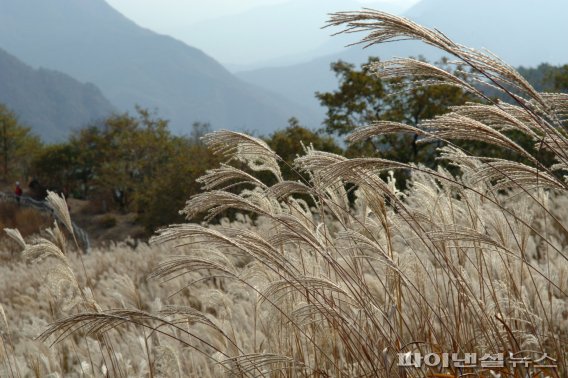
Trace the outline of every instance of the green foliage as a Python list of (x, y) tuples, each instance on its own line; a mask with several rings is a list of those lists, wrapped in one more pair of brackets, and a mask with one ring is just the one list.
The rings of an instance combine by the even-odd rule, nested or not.
[(564, 92), (568, 92), (568, 64), (567, 64), (558, 68), (553, 75), (554, 89), (553, 87), (554, 90)]
[[(150, 233), (162, 226), (183, 221), (184, 217), (178, 213), (184, 206), (188, 198), (201, 191), (200, 183), (195, 182), (197, 178), (205, 174), (205, 171), (218, 165), (220, 161), (219, 157), (214, 156), (199, 139), (176, 137), (170, 141), (170, 153), (169, 158), (160, 168), (160, 173), (151, 178), (145, 180), (144, 190), (137, 195), (137, 206), (139, 214), (139, 221), (146, 229)], [(193, 127), (194, 134), (201, 129), (209, 130), (209, 125), (196, 123)]]
[(79, 160), (82, 152), (74, 145), (67, 143), (48, 145), (43, 148), (32, 162), (31, 171), (36, 179), (41, 183), (49, 187), (53, 187), (64, 188), (76, 193), (79, 188), (78, 183), (80, 176), (80, 169)]
[(536, 90), (541, 91), (550, 91), (554, 89), (555, 83), (555, 76), (559, 69), (559, 68), (546, 63), (542, 63), (537, 67), (532, 67), (528, 68), (524, 67), (519, 67), (518, 72), (526, 79), (531, 83)]
[(179, 212), (187, 198), (198, 192), (200, 188), (195, 179), (204, 173), (206, 169), (213, 166), (211, 155), (202, 144), (199, 138), (210, 130), (209, 124), (194, 123), (190, 138), (172, 136), (169, 130), (167, 121), (159, 118), (153, 118), (149, 112), (139, 108), (137, 118), (126, 115), (117, 116), (107, 119), (97, 135), (88, 134), (87, 142), (96, 144), (97, 156), (88, 156), (94, 175), (93, 181), (97, 190), (113, 191), (117, 202), (121, 209), (139, 213), (138, 221), (150, 232), (163, 225), (181, 220)]
[(0, 177), (4, 180), (12, 180), (15, 178), (20, 178), (25, 177), (28, 173), (31, 162), (42, 146), (39, 138), (31, 133), (29, 128), (24, 126), (19, 123), (15, 114), (4, 105), (0, 103)]
[(78, 150), (80, 154), (76, 158), (76, 178), (83, 183), (85, 196), (92, 190), (119, 193), (116, 197), (118, 204), (125, 210), (136, 210), (136, 198), (144, 189), (146, 181), (160, 173), (160, 168), (169, 158), (171, 147), (170, 142), (172, 137), (167, 127), (167, 121), (159, 118), (155, 118), (146, 110), (138, 108), (136, 117), (128, 114), (114, 115), (104, 120), (102, 124), (82, 130), (71, 139), (69, 148)]
[(521, 75), (527, 79), (536, 90), (544, 92), (544, 91), (549, 92), (555, 91), (562, 92), (568, 92), (568, 64), (561, 66), (554, 66), (547, 63), (543, 63), (535, 68), (530, 68), (520, 67), (518, 70)]
[[(397, 80), (382, 81), (373, 71), (373, 65), (379, 62), (378, 58), (371, 57), (366, 64), (361, 66), (360, 70), (356, 70), (354, 65), (339, 61), (332, 64), (331, 68), (339, 79), (339, 86), (336, 91), (316, 94), (322, 105), (327, 108), (327, 115), (324, 122), (326, 132), (341, 136), (351, 132), (356, 128), (381, 120), (399, 122), (415, 126), (423, 120), (445, 113), (452, 106), (463, 104), (473, 99), (461, 89), (444, 85), (433, 85), (426, 87), (419, 87), (409, 81)], [(350, 146), (346, 152), (347, 156), (366, 155), (376, 155), (403, 162), (418, 160), (433, 166), (433, 150), (431, 146), (422, 147), (416, 143), (417, 135), (389, 135), (374, 139), (368, 142)], [(446, 59), (436, 64), (449, 71)], [(462, 75), (458, 70), (453, 70), (455, 74)]]
[[(386, 97), (384, 85), (382, 81), (370, 73), (367, 65), (363, 65), (360, 70), (356, 70), (354, 64), (339, 61), (331, 64), (331, 68), (339, 80), (339, 87), (338, 91), (322, 93), (317, 92), (316, 96), (322, 105), (327, 107), (327, 116), (324, 122), (326, 132), (341, 135), (347, 134), (357, 127), (379, 118), (385, 107), (384, 101)], [(378, 58), (369, 58), (369, 63), (376, 62)]]

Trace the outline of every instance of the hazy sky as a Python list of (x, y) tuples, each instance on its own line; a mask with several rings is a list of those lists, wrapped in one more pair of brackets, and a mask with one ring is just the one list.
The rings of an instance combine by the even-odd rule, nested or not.
[[(311, 51), (316, 55), (316, 50), (328, 41), (330, 32), (318, 29), (324, 24), (329, 12), (340, 10), (352, 10), (367, 5), (382, 3), (381, 8), (387, 11), (397, 13), (406, 9), (420, 0), (105, 0), (112, 6), (124, 15), (138, 24), (159, 33), (170, 35), (204, 51), (231, 69), (238, 70), (247, 67), (270, 65), (270, 61), (278, 60)], [(256, 8), (272, 9), (274, 5), (283, 5), (284, 3), (297, 4), (290, 7), (274, 7), (271, 13), (256, 12), (254, 17), (242, 15)], [(295, 13), (290, 13), (290, 9), (300, 9)], [(244, 17), (238, 18), (231, 17), (239, 14)], [(329, 52), (320, 50), (321, 54)], [(293, 23), (288, 22), (293, 18)]]
[(263, 4), (268, 5), (286, 2), (288, 0), (105, 0), (111, 5), (129, 18), (146, 27), (155, 27), (161, 29), (170, 25), (191, 24), (227, 15), (239, 13)]
[[(290, 0), (105, 0), (111, 5), (125, 15), (143, 26), (151, 28), (155, 27), (160, 29), (168, 24), (174, 24), (176, 25), (197, 23), (208, 19), (217, 18), (227, 15), (240, 13), (255, 7), (281, 3), (284, 3)], [(409, 6), (420, 0), (383, 0), (381, 1), (392, 3), (399, 3), (405, 6)], [(360, 4), (370, 3), (377, 0), (357, 0)], [(326, 1), (324, 0), (304, 0), (307, 1)]]

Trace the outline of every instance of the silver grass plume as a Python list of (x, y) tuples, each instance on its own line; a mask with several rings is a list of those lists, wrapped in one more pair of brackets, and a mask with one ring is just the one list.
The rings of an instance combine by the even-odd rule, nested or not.
[(225, 130), (221, 130), (205, 135), (203, 139), (205, 143), (214, 153), (227, 155), (232, 159), (246, 163), (248, 167), (254, 171), (271, 171), (279, 181), (283, 181), (278, 161), (278, 157), (268, 146), (266, 142), (248, 135), (232, 131)]
[(244, 212), (252, 212), (258, 214), (271, 214), (276, 210), (272, 207), (262, 207), (267, 204), (264, 201), (256, 203), (249, 199), (244, 198), (240, 195), (220, 190), (215, 190), (207, 192), (201, 193), (194, 196), (187, 202), (185, 208), (180, 213), (185, 214), (187, 219), (190, 220), (200, 214), (207, 213), (205, 220), (210, 220), (224, 211), (230, 209), (238, 209)]
[(368, 126), (360, 127), (354, 130), (346, 139), (349, 143), (357, 143), (371, 138), (377, 136), (396, 133), (407, 133), (421, 135), (426, 135), (425, 131), (417, 127), (397, 122), (385, 121), (375, 121)]
[(539, 140), (545, 131), (539, 123), (534, 120), (534, 118), (528, 116), (525, 110), (517, 106), (500, 101), (499, 106), (469, 103), (465, 105), (451, 107), (450, 109), (453, 113), (467, 117), (483, 123), (488, 126), (499, 131), (514, 130), (520, 131), (524, 134), (529, 136), (534, 140)]
[(485, 142), (512, 150), (533, 161), (536, 161), (528, 152), (512, 140), (500, 132), (483, 123), (472, 118), (455, 113), (449, 113), (430, 120), (425, 120), (420, 125), (429, 132), (429, 136), (422, 139), (422, 142), (443, 139), (473, 140)]
[(7, 318), (5, 313), (4, 308), (2, 304), (0, 304), (0, 337), (1, 339), (4, 335), (4, 334), (9, 332), (9, 327)]
[(220, 362), (227, 370), (231, 375), (240, 376), (277, 376), (291, 373), (294, 375), (305, 376), (314, 369), (309, 369), (303, 364), (288, 356), (268, 353), (256, 353), (252, 354), (247, 354), (223, 360)]
[(18, 229), (4, 228), (4, 232), (22, 248), (22, 250), (26, 248), (26, 243), (19, 230)]
[(57, 219), (62, 222), (73, 237), (75, 237), (72, 223), (67, 204), (64, 197), (59, 196), (58, 194), (54, 192), (48, 191), (48, 194), (46, 200), (55, 213)]
[(473, 94), (481, 98), (486, 98), (486, 96), (476, 88), (465, 80), (433, 64), (419, 60), (410, 58), (399, 58), (390, 60), (374, 62), (369, 65), (370, 70), (382, 79), (388, 80), (391, 79), (397, 79), (403, 77), (411, 77), (413, 85), (422, 87), (438, 85), (443, 85), (456, 87)]
[(26, 244), (26, 246), (22, 253), (24, 257), (29, 261), (37, 262), (43, 260), (48, 257), (54, 257), (61, 262), (66, 266), (69, 266), (69, 262), (66, 256), (59, 247), (59, 246), (50, 241), (46, 239), (39, 239), (32, 244)]
[(266, 195), (279, 199), (285, 198), (290, 196), (293, 194), (313, 194), (313, 190), (307, 185), (303, 183), (296, 181), (283, 181), (278, 183), (277, 183), (266, 189)]
[(561, 190), (564, 189), (564, 184), (555, 177), (545, 172), (540, 171), (535, 168), (524, 164), (501, 159), (486, 159), (482, 166), (478, 167), (472, 177), (475, 182), (484, 182), (497, 181), (492, 186), (493, 190), (501, 190), (510, 188), (517, 189), (523, 189), (523, 191), (528, 191), (537, 188), (545, 188)]
[(266, 188), (265, 184), (255, 177), (239, 169), (226, 164), (221, 164), (220, 168), (208, 170), (205, 175), (202, 176), (196, 181), (202, 184), (202, 188), (207, 191), (217, 189), (225, 190), (237, 185), (248, 184), (262, 188)]

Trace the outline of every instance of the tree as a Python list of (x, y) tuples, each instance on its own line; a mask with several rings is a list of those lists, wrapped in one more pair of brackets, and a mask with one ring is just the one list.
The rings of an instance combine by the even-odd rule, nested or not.
[[(564, 92), (568, 90), (568, 65), (560, 66), (556, 66), (546, 63), (542, 63), (535, 67), (528, 68), (520, 66), (517, 70), (537, 91), (544, 92)], [(510, 101), (510, 99), (506, 99), (506, 96), (501, 96), (506, 100)]]
[(33, 161), (31, 165), (31, 172), (35, 179), (45, 187), (54, 188), (75, 194), (75, 196), (79, 197), (78, 193), (80, 189), (80, 166), (78, 161), (81, 151), (74, 145), (70, 143), (61, 143), (59, 144), (49, 145), (43, 148)]
[(18, 121), (14, 113), (8, 109), (5, 105), (0, 104), (0, 167), (3, 180), (11, 180), (15, 177), (25, 177), (28, 172), (30, 164), (34, 157), (41, 149), (41, 143), (38, 137), (32, 134), (30, 128), (22, 126)]
[(182, 222), (184, 218), (179, 212), (191, 196), (201, 191), (201, 185), (195, 180), (204, 174), (206, 170), (214, 168), (221, 162), (220, 157), (216, 156), (198, 139), (191, 137), (174, 137), (171, 142), (172, 146), (169, 158), (160, 168), (160, 174), (146, 180), (144, 189), (137, 197), (137, 206), (139, 210), (139, 221), (150, 234), (158, 228), (170, 224)]
[[(51, 159), (62, 159), (73, 156), (73, 179), (86, 189), (85, 196), (89, 198), (108, 198), (112, 196), (120, 210), (138, 213), (137, 221), (144, 226), (149, 233), (164, 225), (179, 222), (184, 219), (178, 214), (190, 196), (200, 191), (200, 186), (196, 181), (206, 170), (215, 166), (219, 162), (201, 141), (201, 137), (212, 129), (209, 124), (196, 122), (192, 126), (190, 136), (180, 137), (172, 135), (168, 128), (168, 121), (160, 118), (144, 109), (138, 107), (136, 115), (122, 114), (110, 116), (99, 124), (82, 130), (72, 137), (68, 146), (59, 151), (79, 151), (78, 155), (58, 155), (56, 150), (50, 150)], [(66, 176), (64, 171), (53, 175), (62, 181)]]
[[(331, 69), (339, 80), (339, 87), (337, 91), (324, 93), (316, 92), (316, 96), (322, 105), (327, 107), (327, 115), (324, 122), (326, 131), (333, 134), (346, 135), (358, 127), (379, 118), (384, 109), (385, 89), (383, 82), (371, 73), (368, 65), (362, 65), (360, 71), (356, 70), (354, 64), (339, 61), (331, 64)], [(369, 58), (368, 64), (378, 61), (378, 58)]]
[(137, 108), (137, 116), (132, 116), (127, 113), (118, 115), (114, 115), (104, 120), (101, 124), (84, 129), (71, 139), (71, 143), (82, 151), (77, 160), (79, 172), (83, 177), (85, 184), (89, 183), (92, 190), (110, 192), (121, 208), (126, 210), (135, 205), (131, 210), (136, 210), (136, 198), (144, 189), (147, 180), (160, 174), (161, 167), (168, 160), (172, 146), (170, 142), (172, 137), (168, 129), (168, 121), (155, 117), (146, 110), (141, 108)]
[[(416, 126), (423, 120), (447, 112), (450, 106), (463, 104), (471, 99), (464, 91), (458, 88), (441, 85), (434, 85), (424, 88), (416, 86), (410, 82), (398, 81), (384, 81), (372, 72), (372, 66), (380, 60), (370, 57), (367, 64), (361, 66), (361, 70), (356, 70), (354, 65), (343, 62), (332, 63), (331, 68), (339, 79), (339, 87), (337, 91), (315, 94), (322, 105), (327, 108), (327, 115), (324, 122), (326, 131), (340, 136), (350, 133), (357, 127), (364, 126), (379, 120), (400, 122)], [(431, 147), (420, 147), (417, 143), (417, 135), (388, 135), (349, 148), (346, 155), (377, 154), (395, 160), (405, 162), (419, 160), (433, 165), (433, 152)], [(447, 69), (447, 61), (443, 60), (437, 64)]]
[(568, 64), (565, 64), (557, 69), (553, 77), (554, 84), (554, 88), (556, 91), (567, 92), (568, 90)]

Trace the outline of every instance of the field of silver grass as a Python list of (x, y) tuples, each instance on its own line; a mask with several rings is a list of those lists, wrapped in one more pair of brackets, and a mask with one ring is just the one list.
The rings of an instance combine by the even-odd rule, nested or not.
[[(418, 164), (404, 164), (377, 158), (348, 158), (307, 148), (293, 166), (310, 178), (305, 182), (285, 182), (280, 171), (282, 161), (260, 140), (237, 132), (219, 131), (204, 137), (210, 148), (237, 164), (221, 166), (201, 178), (205, 192), (190, 199), (184, 209), (188, 222), (161, 230), (150, 245), (133, 250), (122, 244), (86, 255), (72, 253), (75, 244), (64, 200), (52, 194), (48, 199), (64, 221), (33, 240), (23, 240), (15, 229), (6, 231), (24, 252), (1, 268), (0, 377), (49, 376), (175, 377), (180, 376), (322, 376), (436, 377), (475, 376), (562, 377), (568, 375), (568, 180), (564, 174), (568, 168), (568, 95), (536, 92), (514, 69), (492, 55), (475, 51), (454, 43), (438, 31), (426, 29), (406, 19), (379, 12), (369, 11), (333, 14), (330, 25), (344, 25), (347, 31), (368, 33), (361, 42), (368, 45), (399, 39), (416, 39), (440, 48), (470, 70), (474, 80), (509, 95), (511, 103), (494, 102), (468, 81), (413, 58), (376, 63), (374, 69), (381, 77), (413, 80), (415, 85), (458, 85), (483, 101), (453, 108), (451, 112), (416, 127), (381, 121), (355, 131), (349, 140), (355, 142), (385, 134), (406, 132), (420, 135), (421, 142), (444, 141), (438, 157), (460, 170), (457, 175), (442, 167), (432, 170)], [(482, 368), (479, 363), (468, 367), (424, 363), (417, 367), (399, 367), (410, 352), (435, 359), (446, 353), (504, 356), (504, 365)], [(513, 151), (527, 163), (476, 156), (452, 144), (452, 140), (480, 141)], [(530, 137), (538, 147), (554, 154), (557, 162), (549, 167), (505, 135), (511, 129)], [(209, 223), (190, 223), (203, 213), (211, 220), (228, 210), (236, 211), (236, 219)], [(538, 359), (546, 354), (549, 368), (520, 363), (513, 367), (511, 356)], [(408, 190), (399, 191), (392, 171), (411, 171)], [(254, 175), (261, 171), (273, 174), (276, 184), (268, 186)], [(355, 188), (355, 202), (349, 200), (346, 188)]]

